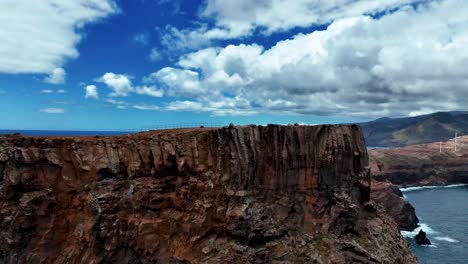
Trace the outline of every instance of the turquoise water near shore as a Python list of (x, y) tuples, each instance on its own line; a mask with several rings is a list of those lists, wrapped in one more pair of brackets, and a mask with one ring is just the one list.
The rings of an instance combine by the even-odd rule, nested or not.
[[(429, 187), (421, 188), (417, 187), (402, 189), (405, 197), (415, 208), (420, 221), (421, 227), (412, 232), (402, 232), (409, 242), (414, 252), (417, 256), (421, 264), (441, 264), (445, 263), (456, 264), (464, 264), (468, 263), (468, 186), (459, 185), (450, 187)], [(429, 246), (420, 246), (415, 243), (413, 237), (421, 228), (426, 232), (433, 245)]]

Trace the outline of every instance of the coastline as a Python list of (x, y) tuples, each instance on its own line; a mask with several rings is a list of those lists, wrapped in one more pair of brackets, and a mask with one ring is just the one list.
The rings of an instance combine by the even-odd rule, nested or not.
[[(402, 193), (412, 192), (425, 190), (436, 189), (452, 188), (456, 188), (468, 186), (468, 184), (462, 183), (457, 184), (437, 185), (427, 185), (407, 187), (401, 188), (403, 187), (398, 186)], [(433, 235), (437, 235), (437, 234), (441, 235), (440, 232), (436, 231), (429, 226), (425, 223), (420, 222), (414, 229), (410, 230), (400, 230), (401, 235), (406, 238), (412, 238), (417, 235), (420, 230), (422, 230), (428, 234)], [(438, 241), (444, 241), (452, 243), (457, 243), (460, 241), (444, 236), (436, 236), (434, 239)], [(405, 195), (401, 198), (407, 200)], [(418, 209), (413, 206), (416, 210)], [(432, 245), (435, 247), (437, 245)]]
[[(409, 231), (400, 230), (400, 233), (408, 242), (414, 254), (416, 254), (421, 263), (435, 264), (440, 263), (465, 263), (468, 258), (468, 252), (463, 249), (467, 246), (466, 213), (468, 208), (468, 204), (464, 203), (468, 195), (468, 186), (465, 184), (451, 184), (442, 186), (419, 186), (427, 188), (412, 188), (405, 193), (406, 199), (416, 208), (417, 214), (421, 221), (416, 229)], [(420, 230), (424, 231), (432, 245), (418, 245), (413, 237), (418, 234)]]
[(406, 185), (405, 187), (399, 186), (397, 185), (401, 192), (407, 192), (423, 190), (429, 189), (448, 188), (452, 188), (468, 186), (468, 184), (464, 183), (452, 183), (454, 184), (438, 185), (418, 185), (407, 187)]

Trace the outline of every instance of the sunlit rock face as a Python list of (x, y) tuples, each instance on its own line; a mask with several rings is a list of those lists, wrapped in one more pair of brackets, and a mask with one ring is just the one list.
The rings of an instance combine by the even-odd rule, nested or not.
[(0, 263), (280, 263), (416, 263), (416, 259), (399, 233), (397, 224), (370, 202), (370, 178), (366, 148), (359, 126), (280, 126), (269, 125), (236, 127), (169, 130), (110, 137), (42, 137), (0, 136)]

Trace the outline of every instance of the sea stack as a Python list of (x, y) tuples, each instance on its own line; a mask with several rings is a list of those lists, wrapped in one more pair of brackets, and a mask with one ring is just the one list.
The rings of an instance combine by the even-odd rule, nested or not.
[(413, 237), (418, 245), (431, 245), (431, 243), (429, 239), (427, 237), (426, 233), (421, 229), (417, 235)]
[(418, 263), (399, 231), (397, 223), (370, 201), (370, 176), (367, 150), (359, 126), (284, 126), (270, 125), (234, 127), (168, 130), (109, 137), (46, 137), (0, 136), (0, 263), (280, 263)]

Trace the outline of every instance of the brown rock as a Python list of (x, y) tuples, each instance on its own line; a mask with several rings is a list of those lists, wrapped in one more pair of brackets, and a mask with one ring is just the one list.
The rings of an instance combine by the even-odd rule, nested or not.
[(251, 126), (241, 127), (168, 130), (113, 137), (0, 137), (0, 235), (0, 263), (216, 263), (281, 263), (290, 262), (323, 263), (416, 263), (416, 259), (399, 233), (397, 225), (370, 202), (370, 179), (367, 153), (360, 129), (356, 126), (270, 126), (264, 127)]
[(403, 199), (400, 191), (397, 186), (394, 185), (388, 182), (371, 181), (371, 199), (377, 203), (382, 205), (387, 213), (392, 217), (399, 226), (401, 230), (407, 230), (411, 231), (415, 229), (419, 221), (416, 215), (414, 207), (407, 201)]
[(466, 162), (468, 157), (468, 136), (457, 138), (457, 151), (455, 151), (454, 145), (454, 141), (416, 145), (401, 148), (381, 149), (373, 149), (369, 151), (370, 159), (370, 164), (373, 178), (382, 181), (387, 180), (395, 184), (402, 186), (444, 185), (449, 184), (464, 183), (468, 183), (468, 163)]

